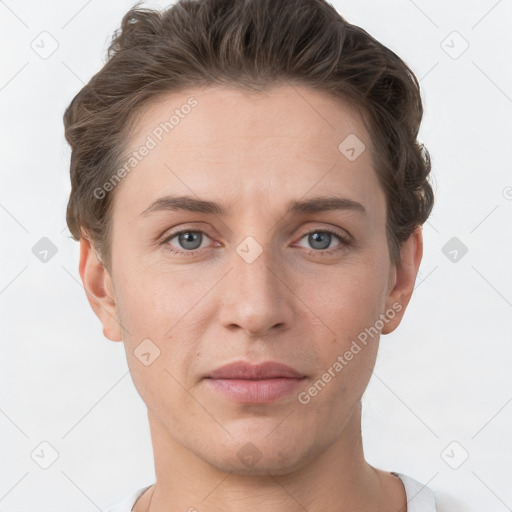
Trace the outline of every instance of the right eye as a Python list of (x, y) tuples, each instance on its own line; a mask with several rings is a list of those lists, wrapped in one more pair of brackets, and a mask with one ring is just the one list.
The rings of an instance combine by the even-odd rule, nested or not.
[[(209, 238), (203, 231), (185, 229), (173, 233), (164, 240), (162, 242), (171, 253), (187, 255), (192, 256), (205, 247), (201, 247), (204, 237)], [(177, 238), (177, 243), (181, 246), (177, 247), (170, 242)]]

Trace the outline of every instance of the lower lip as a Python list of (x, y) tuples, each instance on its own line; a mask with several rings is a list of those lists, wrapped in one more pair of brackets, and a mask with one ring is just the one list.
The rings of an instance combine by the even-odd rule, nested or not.
[(206, 380), (209, 384), (214, 389), (236, 401), (244, 403), (256, 404), (261, 403), (269, 403), (277, 400), (291, 393), (303, 382), (304, 378), (275, 378), (258, 380), (236, 379), (216, 379), (208, 378)]

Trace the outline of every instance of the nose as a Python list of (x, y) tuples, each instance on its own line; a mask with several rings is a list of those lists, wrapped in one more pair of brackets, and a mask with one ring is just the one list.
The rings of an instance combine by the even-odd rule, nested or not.
[[(270, 249), (266, 248), (253, 261), (245, 255), (241, 246), (239, 253), (234, 251), (233, 257), (230, 262), (232, 267), (225, 280), (221, 302), (220, 318), (223, 326), (231, 330), (242, 330), (248, 335), (262, 337), (269, 335), (274, 330), (285, 330), (291, 327), (294, 321), (293, 296), (289, 287), (283, 266), (273, 257)], [(252, 245), (249, 252), (256, 250)]]

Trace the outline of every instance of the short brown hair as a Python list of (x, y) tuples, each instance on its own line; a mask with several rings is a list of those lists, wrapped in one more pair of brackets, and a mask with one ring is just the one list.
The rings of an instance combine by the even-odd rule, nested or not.
[(428, 178), (431, 168), (430, 156), (424, 145), (417, 141), (423, 110), (418, 80), (405, 62), (361, 28), (346, 21), (330, 4), (323, 0), (180, 0), (162, 12), (144, 8), (137, 3), (125, 15), (109, 46), (105, 65), (74, 97), (64, 114), (65, 136), (72, 149), (70, 171), (72, 187), (66, 214), (68, 227), (75, 241), (85, 236), (90, 239), (107, 269), (111, 270), (110, 247), (112, 192), (98, 200), (93, 191), (102, 186), (121, 164), (129, 131), (142, 107), (159, 95), (192, 87), (222, 84), (245, 90), (264, 90), (283, 83), (305, 85), (345, 100), (360, 112), (371, 136), (375, 169), (386, 196), (387, 206), (386, 231), (390, 257), (393, 263), (400, 262), (400, 244), (410, 236), (416, 226), (423, 224), (431, 213), (434, 197)]

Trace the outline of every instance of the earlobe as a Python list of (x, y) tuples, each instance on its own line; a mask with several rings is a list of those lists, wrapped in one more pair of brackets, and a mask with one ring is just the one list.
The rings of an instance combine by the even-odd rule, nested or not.
[(111, 277), (98, 257), (91, 242), (83, 235), (80, 239), (80, 256), (79, 273), (89, 302), (94, 312), (102, 324), (104, 336), (113, 341), (122, 341), (122, 332), (118, 317), (117, 306), (114, 291), (111, 280)]
[(401, 246), (401, 260), (396, 266), (394, 270), (396, 277), (394, 286), (388, 296), (386, 303), (386, 311), (394, 311), (393, 317), (388, 320), (382, 330), (382, 334), (388, 334), (396, 329), (401, 321), (412, 295), (418, 270), (420, 265), (423, 253), (422, 226), (416, 226), (415, 230)]

